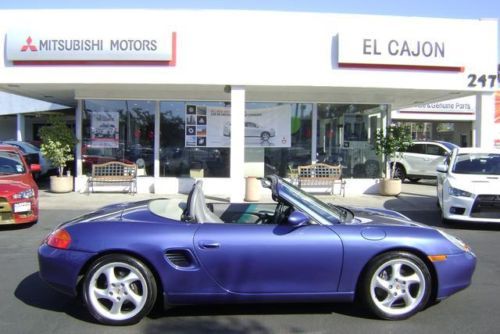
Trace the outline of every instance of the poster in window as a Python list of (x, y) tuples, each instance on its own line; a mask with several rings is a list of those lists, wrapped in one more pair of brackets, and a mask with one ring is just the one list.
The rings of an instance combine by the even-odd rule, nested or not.
[[(246, 147), (290, 147), (291, 141), (291, 109), (290, 105), (282, 105), (280, 106), (247, 110), (245, 113), (245, 123), (244, 127), (245, 135), (245, 143)], [(230, 107), (218, 107), (198, 106), (188, 105), (186, 108), (186, 117), (185, 121), (186, 135), (185, 142), (187, 146), (212, 147), (230, 147), (231, 129), (231, 111)]]
[(119, 148), (119, 113), (116, 111), (104, 111), (96, 111), (92, 112), (91, 121), (91, 147), (102, 148)]

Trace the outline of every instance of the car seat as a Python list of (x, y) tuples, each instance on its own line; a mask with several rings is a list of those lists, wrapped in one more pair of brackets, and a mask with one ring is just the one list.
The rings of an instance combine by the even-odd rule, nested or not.
[(206, 204), (205, 197), (202, 190), (202, 180), (197, 180), (194, 185), (192, 189), (188, 196), (186, 208), (183, 213), (181, 219), (186, 222), (205, 223), (223, 223), (223, 221), (208, 208)]

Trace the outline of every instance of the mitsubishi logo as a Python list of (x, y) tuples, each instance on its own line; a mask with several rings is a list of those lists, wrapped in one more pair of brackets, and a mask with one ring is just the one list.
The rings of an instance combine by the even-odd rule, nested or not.
[(28, 50), (29, 48), (29, 50), (35, 52), (33, 51), (38, 51), (37, 47), (31, 43), (34, 41), (32, 40), (31, 36), (29, 36), (26, 41), (27, 44), (22, 46), (21, 51), (22, 52), (24, 52)]

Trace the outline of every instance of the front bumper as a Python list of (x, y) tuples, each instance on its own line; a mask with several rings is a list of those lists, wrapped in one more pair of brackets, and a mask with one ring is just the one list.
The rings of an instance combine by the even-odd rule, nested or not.
[(39, 247), (38, 251), (39, 273), (41, 278), (55, 289), (63, 293), (71, 296), (75, 296), (79, 293), (77, 291), (78, 279), (81, 271), (85, 264), (96, 254), (92, 253), (70, 250), (65, 250), (54, 248), (45, 244), (44, 244)]
[(476, 266), (476, 256), (471, 252), (465, 252), (457, 254), (448, 255), (446, 261), (434, 263), (436, 271), (438, 283), (437, 298), (438, 300), (443, 299), (467, 287), (471, 284), (472, 276)]
[(487, 207), (479, 201), (480, 196), (476, 196), (476, 198), (448, 196), (446, 197), (443, 203), (443, 218), (453, 220), (470, 222), (493, 223), (500, 223), (500, 208), (496, 206), (491, 205)]
[[(13, 202), (9, 202), (6, 198), (0, 196), (0, 225), (15, 224), (32, 223), (38, 220), (38, 204), (36, 199), (26, 199), (14, 200)], [(21, 207), (25, 208), (30, 207), (27, 209), (23, 209), (19, 211), (16, 209)]]

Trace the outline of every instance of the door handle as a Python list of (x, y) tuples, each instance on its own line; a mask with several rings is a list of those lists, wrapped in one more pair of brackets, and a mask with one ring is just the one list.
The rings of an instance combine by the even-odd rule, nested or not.
[(198, 244), (200, 248), (205, 249), (213, 249), (218, 248), (220, 247), (220, 243), (213, 241), (200, 241)]

